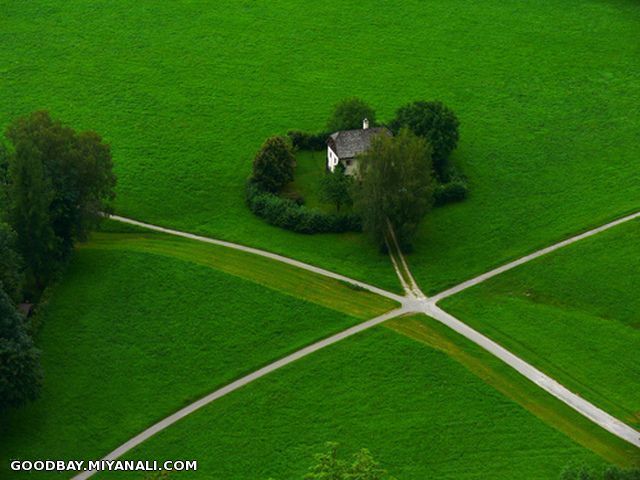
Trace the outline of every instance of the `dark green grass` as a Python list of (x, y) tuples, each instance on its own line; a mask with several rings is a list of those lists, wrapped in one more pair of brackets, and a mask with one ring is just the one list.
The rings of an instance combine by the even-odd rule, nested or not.
[[(395, 476), (401, 480), (489, 478), (496, 479), (556, 479), (566, 463), (600, 463), (599, 459), (491, 388), (444, 354), (380, 326), (288, 366), (208, 406), (141, 445), (125, 457), (154, 459), (177, 458), (197, 459), (199, 463), (198, 472), (181, 474), (178, 478), (253, 479), (300, 479), (313, 461), (312, 454), (323, 450), (325, 441), (339, 441), (346, 453), (365, 447)], [(97, 478), (132, 478), (106, 474)]]
[[(45, 381), (41, 399), (24, 408), (3, 416), (0, 426), (0, 478), (14, 478), (8, 471), (9, 458), (36, 459), (57, 459), (98, 458), (160, 419), (218, 387), (273, 360), (329, 334), (357, 323), (356, 319), (190, 261), (134, 251), (125, 248), (105, 249), (90, 245), (78, 251), (62, 283), (54, 289), (50, 302), (41, 313), (43, 326), (37, 342), (42, 349)], [(353, 296), (362, 295), (342, 286)], [(17, 478), (32, 478), (27, 474)]]
[(507, 273), (444, 301), (442, 306), (470, 325), (485, 333), (509, 349), (537, 366), (568, 387), (629, 424), (640, 428), (640, 299), (637, 286), (640, 279), (640, 222), (634, 221), (573, 245)]
[(434, 211), (423, 227), (410, 262), (427, 291), (438, 290), (540, 246), (638, 207), (640, 142), (636, 138), (640, 125), (640, 52), (636, 36), (640, 28), (640, 7), (635, 0), (546, 0), (538, 2), (491, 0), (478, 3), (456, 0), (381, 2), (336, 1), (259, 3), (223, 2), (96, 2), (43, 0), (26, 3), (0, 0), (0, 124), (36, 108), (46, 108), (78, 127), (96, 129), (112, 143), (119, 180), (117, 211), (140, 219), (269, 248), (394, 289), (396, 281), (388, 260), (360, 235), (303, 236), (270, 227), (246, 211), (242, 191), (254, 154), (265, 137), (292, 129), (322, 130), (332, 104), (345, 96), (360, 95), (376, 106), (379, 118), (387, 121), (398, 106), (415, 99), (440, 99), (452, 107), (461, 119), (461, 142), (455, 158), (469, 178), (471, 197), (463, 203)]

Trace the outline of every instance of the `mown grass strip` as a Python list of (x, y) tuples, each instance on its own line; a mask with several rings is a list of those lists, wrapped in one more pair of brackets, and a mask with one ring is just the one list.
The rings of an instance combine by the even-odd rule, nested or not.
[(279, 262), (258, 256), (215, 245), (177, 238), (167, 235), (152, 233), (127, 233), (121, 234), (102, 232), (95, 234), (91, 241), (81, 248), (106, 249), (117, 249), (150, 253), (176, 258), (213, 268), (260, 284), (267, 287), (361, 319), (368, 319), (379, 315), (396, 307), (397, 303), (391, 300), (357, 288), (351, 284), (319, 275)]

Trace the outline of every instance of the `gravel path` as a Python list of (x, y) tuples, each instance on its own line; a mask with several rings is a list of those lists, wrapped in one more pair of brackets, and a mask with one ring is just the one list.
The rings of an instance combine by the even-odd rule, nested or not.
[[(215, 391), (165, 418), (123, 444), (106, 456), (103, 460), (115, 460), (148, 439), (181, 419), (216, 400), (280, 368), (328, 346), (401, 315), (416, 313), (424, 313), (446, 325), (494, 355), (540, 387), (589, 419), (615, 435), (640, 448), (640, 433), (566, 388), (531, 365), (437, 306), (438, 301), (481, 283), (497, 275), (566, 246), (621, 224), (640, 217), (640, 211), (632, 214), (570, 238), (540, 250), (469, 280), (429, 298), (425, 296), (416, 283), (403, 256), (398, 249), (392, 249), (391, 258), (401, 283), (408, 294), (404, 297), (354, 279), (280, 255), (247, 246), (162, 227), (115, 215), (109, 217), (117, 221), (164, 233), (222, 246), (262, 256), (338, 280), (354, 284), (371, 292), (401, 302), (401, 307), (312, 344), (239, 379)], [(87, 471), (75, 476), (72, 480), (85, 480), (94, 475), (96, 471)]]

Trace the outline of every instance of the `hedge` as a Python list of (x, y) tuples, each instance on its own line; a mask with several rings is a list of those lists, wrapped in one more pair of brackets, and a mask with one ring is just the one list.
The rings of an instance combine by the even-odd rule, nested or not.
[(352, 231), (362, 231), (362, 223), (360, 217), (355, 214), (327, 214), (317, 210), (308, 208), (291, 199), (284, 198), (269, 192), (262, 190), (253, 181), (248, 181), (246, 188), (246, 201), (249, 208), (254, 214), (264, 219), (267, 223), (299, 233), (311, 234), (316, 233), (340, 233)]
[(330, 134), (331, 133), (326, 132), (315, 133), (317, 134), (294, 130), (287, 132), (287, 135), (291, 140), (294, 147), (300, 150), (305, 150), (320, 151), (326, 149), (326, 141)]

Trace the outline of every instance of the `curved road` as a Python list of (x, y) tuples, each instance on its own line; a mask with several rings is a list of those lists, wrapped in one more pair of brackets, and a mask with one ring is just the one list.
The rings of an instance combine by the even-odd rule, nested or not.
[[(598, 425), (622, 439), (640, 448), (640, 433), (566, 388), (556, 381), (495, 342), (470, 327), (437, 306), (438, 301), (481, 283), (499, 274), (571, 244), (621, 224), (640, 217), (639, 211), (540, 250), (471, 279), (429, 298), (424, 295), (414, 281), (405, 259), (398, 250), (391, 253), (392, 261), (401, 283), (408, 294), (404, 297), (357, 280), (274, 253), (234, 243), (162, 227), (115, 215), (109, 217), (117, 221), (164, 233), (222, 246), (262, 256), (322, 275), (356, 285), (369, 291), (400, 302), (402, 306), (375, 318), (364, 322), (312, 344), (239, 379), (215, 391), (165, 418), (123, 444), (102, 459), (115, 460), (159, 432), (206, 405), (280, 368), (328, 346), (398, 316), (413, 313), (423, 313), (441, 322), (494, 355), (540, 387)], [(85, 480), (94, 475), (96, 471), (86, 471), (75, 476), (72, 480)]]

